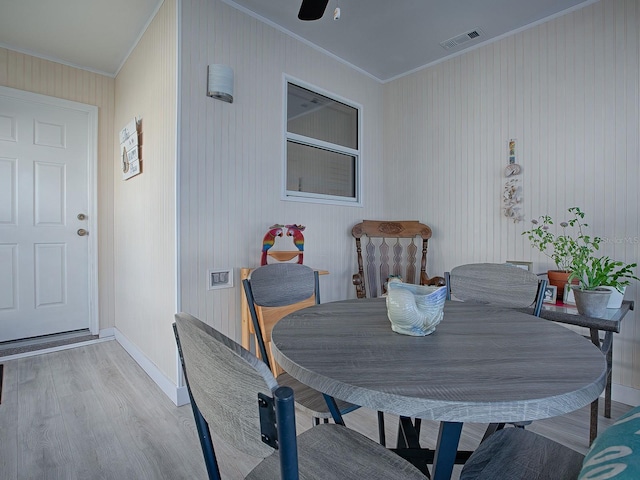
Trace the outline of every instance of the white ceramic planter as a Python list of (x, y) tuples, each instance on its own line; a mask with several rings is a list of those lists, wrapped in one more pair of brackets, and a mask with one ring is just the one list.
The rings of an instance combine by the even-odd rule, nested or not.
[(433, 333), (443, 317), (443, 310), (446, 297), (446, 287), (424, 286), (404, 283), (397, 279), (389, 280), (386, 302), (388, 317), (394, 332), (407, 335), (418, 336), (424, 336)]
[(611, 294), (608, 301), (607, 308), (620, 308), (624, 297), (624, 293), (627, 287), (622, 287), (622, 293), (618, 291), (615, 287), (605, 286), (601, 288), (605, 288), (611, 291)]

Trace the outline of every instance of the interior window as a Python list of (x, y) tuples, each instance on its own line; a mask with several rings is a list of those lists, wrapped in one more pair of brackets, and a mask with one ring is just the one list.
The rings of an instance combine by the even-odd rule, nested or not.
[(285, 139), (286, 143), (286, 174), (285, 197), (289, 199), (303, 199), (307, 201), (327, 201), (352, 204), (359, 203), (359, 182), (360, 160), (359, 131), (360, 109), (343, 101), (321, 94), (306, 86), (302, 86), (288, 81), (287, 85), (286, 106), (287, 118)]

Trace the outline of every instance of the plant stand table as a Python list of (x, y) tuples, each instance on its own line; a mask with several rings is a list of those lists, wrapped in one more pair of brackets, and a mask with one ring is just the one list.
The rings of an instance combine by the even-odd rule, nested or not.
[[(611, 388), (613, 345), (613, 333), (619, 333), (622, 320), (629, 311), (634, 309), (634, 301), (624, 301), (621, 307), (616, 309), (608, 309), (604, 317), (599, 318), (580, 315), (574, 305), (567, 305), (559, 302), (555, 304), (542, 304), (541, 318), (567, 324), (588, 328), (590, 333), (590, 338), (593, 344), (599, 347), (606, 357), (607, 365), (607, 379), (605, 387), (605, 401), (604, 414), (606, 418), (611, 418)], [(597, 437), (598, 398), (591, 403), (589, 445)], [(528, 313), (532, 313), (533, 309), (519, 309)], [(600, 332), (605, 334), (600, 339)]]

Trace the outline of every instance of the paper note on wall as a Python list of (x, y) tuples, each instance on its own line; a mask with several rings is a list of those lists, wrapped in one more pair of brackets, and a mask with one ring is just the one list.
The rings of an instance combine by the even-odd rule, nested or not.
[(119, 137), (120, 141), (121, 163), (122, 172), (124, 181), (140, 173), (140, 160), (138, 138), (138, 132), (137, 128), (138, 124), (135, 118), (120, 131)]

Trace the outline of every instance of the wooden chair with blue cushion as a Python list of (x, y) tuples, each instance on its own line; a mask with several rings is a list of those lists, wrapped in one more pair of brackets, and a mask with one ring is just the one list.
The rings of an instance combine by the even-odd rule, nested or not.
[(212, 430), (222, 442), (246, 454), (263, 459), (245, 478), (259, 480), (294, 479), (407, 479), (425, 479), (424, 475), (402, 458), (366, 437), (339, 424), (324, 424), (311, 428), (296, 437), (294, 395), (292, 388), (280, 385), (265, 363), (221, 333), (190, 315), (181, 312), (175, 316), (174, 332), (208, 473), (210, 480), (221, 480), (219, 468), (211, 435)]
[[(252, 271), (248, 279), (242, 281), (258, 345), (258, 350), (261, 358), (278, 379), (279, 384), (291, 387), (295, 393), (297, 405), (313, 417), (315, 424), (319, 424), (321, 419), (327, 421), (332, 415), (322, 394), (314, 389), (303, 384), (285, 372), (274, 360), (271, 349), (271, 332), (276, 323), (286, 315), (300, 309), (320, 303), (320, 295), (318, 273), (307, 266), (293, 263), (276, 263), (259, 267)], [(355, 404), (336, 400), (341, 415), (359, 408)]]
[(636, 407), (622, 416), (610, 427), (596, 437), (586, 456), (554, 441), (530, 431), (514, 428), (506, 428), (495, 433), (485, 439), (466, 462), (460, 476), (460, 480), (583, 480), (592, 479), (635, 480), (640, 479), (640, 430), (640, 407)]

